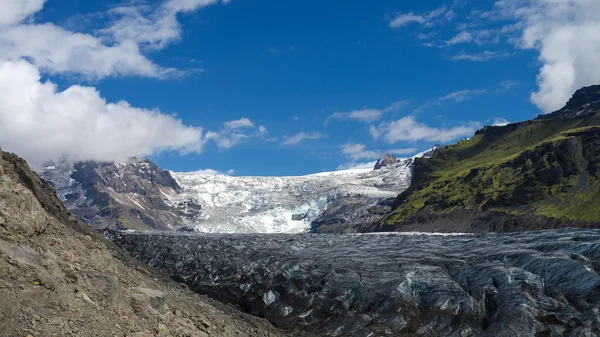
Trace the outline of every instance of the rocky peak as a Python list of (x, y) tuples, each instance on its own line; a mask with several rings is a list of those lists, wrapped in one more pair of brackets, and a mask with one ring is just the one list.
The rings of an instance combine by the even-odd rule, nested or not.
[(566, 118), (584, 117), (595, 114), (600, 111), (600, 85), (594, 85), (592, 86), (584, 87), (576, 91), (567, 103), (564, 108), (549, 114), (539, 116), (535, 119)]
[(75, 163), (74, 166), (75, 171), (71, 174), (71, 178), (81, 183), (86, 187), (99, 183), (110, 187), (119, 193), (144, 193), (150, 190), (154, 191), (161, 186), (178, 190), (179, 186), (169, 172), (164, 170), (149, 160), (141, 158), (133, 157), (126, 162), (102, 162), (88, 161)]
[(386, 153), (385, 155), (376, 162), (374, 169), (378, 170), (384, 167), (392, 166), (398, 163), (398, 159), (394, 156), (392, 154)]
[(577, 109), (589, 104), (596, 102), (600, 102), (600, 85), (594, 85), (586, 87), (580, 89), (575, 92), (570, 100), (566, 103), (565, 109)]
[(180, 187), (170, 173), (147, 159), (136, 157), (132, 157), (123, 162), (108, 162), (84, 161), (72, 163), (65, 158), (49, 164), (39, 171), (41, 176), (55, 187), (66, 205), (73, 214), (97, 228), (111, 227), (141, 229), (175, 229), (189, 224), (188, 221), (200, 214), (200, 205), (193, 202), (183, 204), (170, 201), (180, 192)]

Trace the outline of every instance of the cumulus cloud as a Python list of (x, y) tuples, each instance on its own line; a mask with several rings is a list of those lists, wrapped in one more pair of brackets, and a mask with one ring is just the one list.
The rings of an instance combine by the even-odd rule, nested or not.
[(594, 0), (502, 0), (496, 2), (496, 15), (515, 20), (515, 24), (507, 25), (506, 32), (519, 32), (515, 40), (520, 48), (533, 49), (539, 51), (539, 59), (543, 65), (537, 78), (539, 90), (531, 95), (532, 102), (545, 112), (550, 112), (561, 108), (577, 88), (585, 86), (600, 83), (600, 69), (597, 56), (600, 50), (600, 1)]
[(180, 38), (181, 28), (177, 18), (178, 14), (192, 11), (220, 2), (216, 0), (166, 0), (153, 9), (144, 2), (129, 6), (113, 8), (111, 15), (117, 18), (108, 28), (101, 29), (97, 35), (74, 32), (50, 23), (34, 23), (23, 21), (43, 8), (45, 0), (0, 0), (0, 59), (15, 61), (24, 58), (39, 67), (42, 71), (52, 74), (76, 74), (88, 78), (100, 79), (111, 76), (138, 76), (160, 78), (179, 76), (183, 73), (175, 69), (162, 67), (154, 63), (143, 54), (139, 46), (160, 49)]
[(37, 66), (43, 71), (52, 74), (78, 74), (86, 77), (99, 79), (111, 76), (128, 76), (132, 75), (148, 77), (164, 77), (178, 72), (173, 69), (165, 68), (157, 65), (141, 54), (138, 45), (130, 41), (110, 46), (104, 45), (100, 39), (91, 35), (71, 32), (52, 24), (44, 24), (40, 25), (22, 25), (0, 28), (0, 59), (15, 61), (25, 58)]
[(2, 9), (0, 12), (0, 27), (5, 26), (16, 24), (22, 21), (31, 15), (41, 10), (46, 0), (0, 0), (0, 8)]
[(283, 143), (283, 145), (296, 145), (305, 140), (316, 140), (324, 137), (324, 135), (320, 133), (316, 132), (301, 132), (292, 136), (288, 136)]
[(472, 122), (450, 128), (441, 128), (431, 127), (423, 123), (417, 122), (414, 116), (406, 116), (395, 121), (384, 123), (375, 128), (377, 132), (371, 135), (381, 137), (391, 145), (400, 141), (408, 141), (413, 142), (420, 141), (441, 142), (445, 143), (459, 138), (473, 135), (475, 131), (481, 127), (480, 123)]
[(15, 152), (35, 164), (65, 155), (75, 160), (92, 160), (107, 161), (123, 159), (135, 154), (143, 156), (152, 154), (162, 150), (173, 150), (185, 153), (201, 152), (204, 144), (202, 129), (183, 125), (181, 121), (170, 115), (164, 114), (157, 110), (150, 110), (133, 107), (126, 102), (108, 103), (95, 88), (75, 85), (63, 91), (58, 91), (56, 85), (49, 81), (41, 83), (39, 70), (33, 65), (25, 61), (0, 62), (0, 143), (7, 150)]
[(366, 145), (362, 144), (356, 144), (351, 143), (342, 145), (341, 150), (342, 150), (342, 154), (354, 160), (367, 159), (375, 159), (381, 156), (380, 152), (368, 150), (366, 149)]
[[(35, 164), (66, 155), (73, 160), (93, 160), (104, 161), (121, 160), (133, 155), (147, 156), (162, 151), (178, 151), (182, 153), (200, 153), (207, 142), (213, 141), (221, 148), (229, 148), (252, 137), (267, 135), (265, 126), (254, 128), (252, 121), (247, 118), (226, 122), (220, 131), (204, 131), (201, 127), (187, 126), (174, 116), (162, 113), (157, 109), (134, 108), (125, 101), (108, 103), (94, 87), (75, 85), (61, 91), (49, 80), (41, 82), (41, 73), (58, 74), (76, 74), (88, 78), (100, 79), (110, 76), (131, 76), (161, 77), (172, 76), (179, 71), (156, 65), (142, 54), (140, 46), (161, 48), (178, 39), (181, 33), (176, 14), (192, 11), (219, 2), (210, 0), (166, 0), (149, 12), (148, 27), (142, 31), (146, 38), (130, 35), (124, 26), (120, 35), (111, 35), (112, 41), (107, 41), (108, 29), (98, 36), (70, 31), (50, 23), (39, 24), (27, 19), (43, 8), (44, 0), (0, 0), (0, 111), (0, 144), (6, 149), (17, 153)], [(149, 6), (146, 2), (136, 2), (129, 10), (143, 12)], [(111, 15), (128, 15), (124, 6)], [(116, 19), (111, 27), (117, 27), (121, 21)]]

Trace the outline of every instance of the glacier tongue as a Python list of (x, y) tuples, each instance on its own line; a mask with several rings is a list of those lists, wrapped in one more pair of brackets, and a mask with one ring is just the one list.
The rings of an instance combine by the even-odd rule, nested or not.
[(238, 177), (223, 175), (212, 175), (196, 173), (171, 173), (182, 189), (178, 196), (169, 196), (171, 203), (180, 203), (186, 200), (193, 200), (202, 205), (202, 213), (196, 220), (194, 226), (197, 231), (213, 233), (298, 233), (310, 231), (312, 222), (320, 216), (332, 202), (347, 196), (384, 199), (396, 196), (410, 185), (413, 158), (398, 161), (396, 165), (378, 170), (368, 169), (357, 169), (320, 173), (304, 176), (276, 177)]

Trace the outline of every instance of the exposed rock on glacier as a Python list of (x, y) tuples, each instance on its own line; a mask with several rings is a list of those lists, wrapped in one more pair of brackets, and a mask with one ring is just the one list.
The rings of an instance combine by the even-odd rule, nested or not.
[(320, 335), (345, 336), (595, 336), (600, 334), (600, 230), (558, 230), (509, 234), (461, 235), (383, 234), (353, 235), (181, 235), (162, 233), (151, 234), (113, 232), (108, 235), (113, 241), (136, 257), (188, 284), (195, 290), (225, 302), (234, 303), (247, 312), (264, 317), (279, 327), (304, 329)]
[(391, 154), (385, 154), (384, 156), (377, 161), (374, 167), (375, 170), (378, 170), (384, 167), (392, 166), (398, 163), (398, 159)]

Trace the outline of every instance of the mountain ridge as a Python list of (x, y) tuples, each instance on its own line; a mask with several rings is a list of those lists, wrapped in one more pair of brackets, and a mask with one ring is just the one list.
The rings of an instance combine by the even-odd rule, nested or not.
[[(391, 199), (408, 187), (414, 158), (386, 160), (385, 164), (369, 169), (360, 169), (325, 172), (302, 176), (278, 177), (242, 177), (206, 174), (197, 172), (181, 173), (164, 170), (146, 158), (133, 157), (127, 162), (99, 162), (89, 161), (73, 163), (67, 160), (58, 160), (37, 169), (41, 176), (54, 186), (68, 208), (74, 215), (98, 229), (109, 228), (147, 230), (168, 230), (241, 233), (271, 233), (332, 232), (340, 233), (370, 231), (374, 222), (390, 211)], [(431, 149), (415, 156), (431, 155)]]
[(379, 222), (376, 231), (412, 230), (445, 231), (505, 231), (570, 227), (600, 227), (600, 214), (596, 211), (600, 195), (600, 85), (579, 89), (564, 108), (553, 113), (527, 121), (500, 126), (487, 126), (475, 133), (474, 137), (440, 149), (431, 158), (417, 159), (411, 187), (399, 195), (394, 203), (392, 213)]

